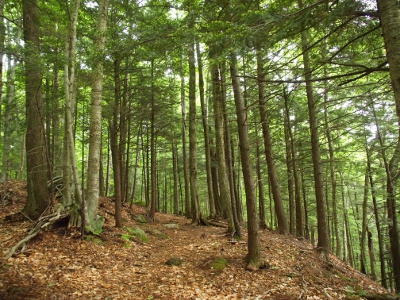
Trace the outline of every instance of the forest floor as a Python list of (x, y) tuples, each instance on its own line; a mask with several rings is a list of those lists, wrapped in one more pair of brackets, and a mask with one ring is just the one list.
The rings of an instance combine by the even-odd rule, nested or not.
[[(268, 230), (262, 230), (260, 236), (263, 257), (270, 264), (269, 268), (251, 272), (246, 270), (244, 260), (247, 250), (245, 227), (243, 230), (243, 241), (233, 241), (224, 228), (213, 226), (192, 226), (188, 218), (157, 212), (155, 222), (142, 224), (132, 219), (133, 215), (145, 214), (145, 208), (135, 205), (131, 211), (126, 206), (123, 213), (124, 229), (114, 227), (114, 202), (109, 198), (101, 198), (100, 213), (106, 217), (104, 230), (99, 236), (82, 239), (78, 230), (61, 227), (43, 231), (28, 243), (25, 251), (5, 260), (0, 260), (0, 299), (185, 299), (322, 299), (379, 299), (366, 296), (389, 294), (381, 286), (331, 255), (332, 268), (321, 260), (309, 242), (289, 236), (283, 236)], [(34, 224), (27, 220), (5, 221), (5, 217), (21, 210), (26, 200), (25, 183), (16, 181), (0, 185), (0, 194), (5, 201), (0, 208), (0, 255), (5, 256), (16, 243), (25, 237)], [(128, 240), (121, 238), (129, 236), (128, 228), (133, 229), (138, 227), (147, 232), (150, 240), (144, 243), (137, 238)], [(227, 261), (226, 269), (218, 270), (219, 264), (211, 268), (213, 261), (224, 257)], [(177, 266), (165, 264), (171, 258), (180, 258), (182, 263)], [(158, 231), (166, 234), (167, 238), (160, 236)]]

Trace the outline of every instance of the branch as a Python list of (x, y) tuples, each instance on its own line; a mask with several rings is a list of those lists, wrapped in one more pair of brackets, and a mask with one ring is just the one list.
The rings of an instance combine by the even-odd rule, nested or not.
[(355, 79), (358, 79), (364, 76), (368, 75), (373, 72), (388, 72), (390, 68), (385, 68), (378, 66), (379, 67), (366, 68), (365, 66), (365, 70), (350, 72), (345, 74), (341, 74), (330, 76), (318, 78), (314, 78), (310, 80), (304, 80), (306, 79), (300, 80), (270, 80), (266, 79), (264, 80), (260, 80), (259, 78), (251, 76), (242, 76), (240, 77), (258, 80), (262, 82), (271, 83), (275, 83), (279, 84), (286, 83), (291, 83), (296, 84), (301, 83), (305, 83), (310, 81), (313, 82), (327, 81), (351, 76), (360, 75)]

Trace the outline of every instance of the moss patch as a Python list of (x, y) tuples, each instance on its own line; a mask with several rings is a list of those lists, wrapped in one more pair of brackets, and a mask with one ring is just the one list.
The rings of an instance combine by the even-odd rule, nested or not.
[(228, 261), (225, 258), (221, 257), (223, 258), (218, 258), (211, 262), (210, 264), (210, 268), (215, 271), (219, 273), (223, 271), (227, 266), (228, 265)]

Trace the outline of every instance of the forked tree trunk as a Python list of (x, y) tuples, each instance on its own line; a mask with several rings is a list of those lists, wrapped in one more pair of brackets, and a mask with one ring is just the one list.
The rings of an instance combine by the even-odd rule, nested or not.
[(229, 188), (230, 188), (225, 150), (226, 148), (224, 134), (225, 130), (224, 127), (226, 126), (225, 122), (222, 96), (221, 77), (220, 70), (217, 65), (213, 64), (211, 67), (213, 87), (214, 103), (214, 116), (216, 152), (216, 159), (218, 171), (218, 179), (220, 195), (219, 194), (218, 202), (221, 212), (225, 212), (228, 220), (228, 232), (232, 232), (234, 227), (231, 206), (231, 196)]
[(255, 182), (251, 163), (250, 148), (248, 132), (247, 114), (240, 88), (237, 67), (237, 62), (235, 54), (231, 54), (230, 70), (237, 117), (240, 151), (246, 198), (248, 234), (248, 252), (246, 257), (247, 269), (252, 270), (260, 268), (263, 264), (260, 250), (259, 225), (256, 202), (257, 201), (255, 191)]
[(32, 219), (36, 219), (43, 213), (50, 203), (47, 185), (48, 165), (47, 165), (44, 129), (44, 113), (41, 88), (42, 82), (40, 59), (39, 14), (37, 0), (22, 0), (23, 12), (23, 26), (25, 46), (25, 84), (26, 106), (26, 136), (27, 188), (28, 196), (23, 212)]

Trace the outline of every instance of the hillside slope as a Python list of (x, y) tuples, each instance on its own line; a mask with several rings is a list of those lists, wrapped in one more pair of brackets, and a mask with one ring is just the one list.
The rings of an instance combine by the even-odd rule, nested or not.
[[(371, 280), (332, 256), (333, 268), (320, 261), (309, 243), (289, 236), (282, 236), (270, 231), (261, 231), (262, 252), (271, 267), (255, 272), (246, 271), (243, 259), (246, 253), (246, 235), (243, 242), (232, 241), (223, 227), (193, 227), (187, 218), (157, 212), (155, 223), (139, 223), (131, 217), (146, 213), (142, 207), (136, 206), (130, 212), (126, 207), (123, 213), (125, 229), (115, 229), (113, 220), (114, 202), (108, 198), (101, 198), (101, 212), (106, 218), (105, 230), (100, 236), (80, 240), (78, 231), (61, 227), (40, 233), (36, 238), (29, 242), (26, 251), (0, 262), (0, 299), (277, 299), (391, 299), (387, 291)], [(4, 217), (21, 210), (26, 196), (22, 182), (14, 182), (0, 188), (0, 194), (8, 193), (7, 203), (0, 208), (0, 249), (3, 258), (34, 224), (25, 220), (5, 221)], [(131, 230), (137, 227), (143, 229), (150, 239), (147, 243), (134, 236)], [(226, 258), (227, 267), (222, 270), (222, 264), (212, 265), (218, 258)], [(178, 266), (165, 264), (171, 257), (178, 261)]]

